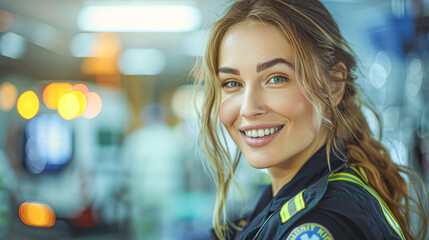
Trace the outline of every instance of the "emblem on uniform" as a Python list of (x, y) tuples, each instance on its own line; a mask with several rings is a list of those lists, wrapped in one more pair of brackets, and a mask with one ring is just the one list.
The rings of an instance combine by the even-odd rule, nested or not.
[(334, 240), (331, 233), (323, 226), (319, 224), (311, 223), (307, 223), (299, 226), (293, 229), (289, 235), (286, 240)]

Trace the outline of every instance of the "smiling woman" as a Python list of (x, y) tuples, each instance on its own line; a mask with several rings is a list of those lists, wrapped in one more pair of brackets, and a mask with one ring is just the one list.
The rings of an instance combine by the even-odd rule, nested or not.
[[(421, 198), (414, 199), (401, 173), (412, 175), (411, 171), (393, 163), (386, 149), (374, 137), (362, 112), (361, 105), (373, 109), (362, 101), (353, 73), (356, 68), (356, 61), (346, 41), (340, 33), (338, 27), (325, 7), (318, 0), (241, 0), (233, 4), (211, 29), (205, 54), (196, 73), (198, 84), (205, 88), (205, 104), (200, 116), (200, 145), (207, 158), (218, 188), (214, 219), (213, 238), (226, 239), (341, 239), (424, 239), (428, 221)], [(230, 184), (242, 155), (251, 166), (258, 169), (267, 169), (272, 183), (264, 189), (254, 211), (237, 221), (227, 219), (225, 204)], [(228, 152), (222, 145), (221, 123), (239, 148), (237, 154)], [(423, 226), (420, 232), (411, 230), (410, 214), (411, 210), (417, 211)], [(411, 202), (416, 204), (416, 210), (411, 207)]]
[[(287, 182), (291, 179), (306, 161), (325, 143), (327, 133), (321, 127), (322, 120), (315, 112), (310, 103), (303, 94), (295, 78), (294, 68), (291, 62), (293, 58), (293, 52), (286, 39), (280, 31), (273, 26), (255, 22), (243, 22), (232, 27), (224, 38), (220, 46), (218, 77), (221, 85), (222, 100), (220, 110), (220, 119), (250, 165), (256, 168), (267, 168), (271, 175), (280, 177), (273, 180), (273, 187), (274, 195)], [(285, 168), (293, 170), (284, 172), (281, 168)], [(278, 171), (282, 174), (274, 174)]]

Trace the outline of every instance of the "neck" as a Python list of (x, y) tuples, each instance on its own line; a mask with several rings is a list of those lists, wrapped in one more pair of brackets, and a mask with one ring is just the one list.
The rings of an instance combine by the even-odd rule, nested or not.
[(303, 151), (298, 153), (292, 157), (279, 164), (268, 169), (270, 175), (272, 186), (272, 192), (274, 197), (278, 193), (281, 188), (292, 180), (302, 167), (322, 146), (327, 142), (325, 141), (321, 141), (319, 142), (315, 142), (311, 144), (308, 148)]
[(271, 179), (273, 196), (275, 196), (283, 186), (290, 182), (295, 176), (301, 168), (306, 162), (307, 161), (294, 161), (294, 163), (288, 165), (284, 164), (280, 164), (283, 166), (278, 165), (269, 169), (268, 170)]

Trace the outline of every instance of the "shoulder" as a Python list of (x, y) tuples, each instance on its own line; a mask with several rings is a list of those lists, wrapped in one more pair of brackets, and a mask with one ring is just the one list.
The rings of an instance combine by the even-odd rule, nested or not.
[[(381, 239), (384, 237), (380, 233), (377, 222), (375, 220), (371, 215), (355, 203), (351, 201), (344, 201), (343, 199), (335, 198), (323, 199), (314, 209), (313, 209), (300, 218), (297, 222), (293, 224), (283, 237), (284, 239), (297, 240), (309, 238), (310, 239), (350, 239), (354, 240), (371, 239)], [(318, 237), (312, 238), (313, 235)]]

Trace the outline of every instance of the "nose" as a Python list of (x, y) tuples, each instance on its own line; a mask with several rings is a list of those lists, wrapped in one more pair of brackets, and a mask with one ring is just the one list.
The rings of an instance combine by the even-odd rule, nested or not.
[(266, 107), (263, 98), (263, 94), (261, 90), (256, 87), (254, 88), (248, 88), (244, 91), (243, 96), (243, 100), (241, 106), (240, 113), (243, 117), (251, 119), (262, 115), (266, 112)]

